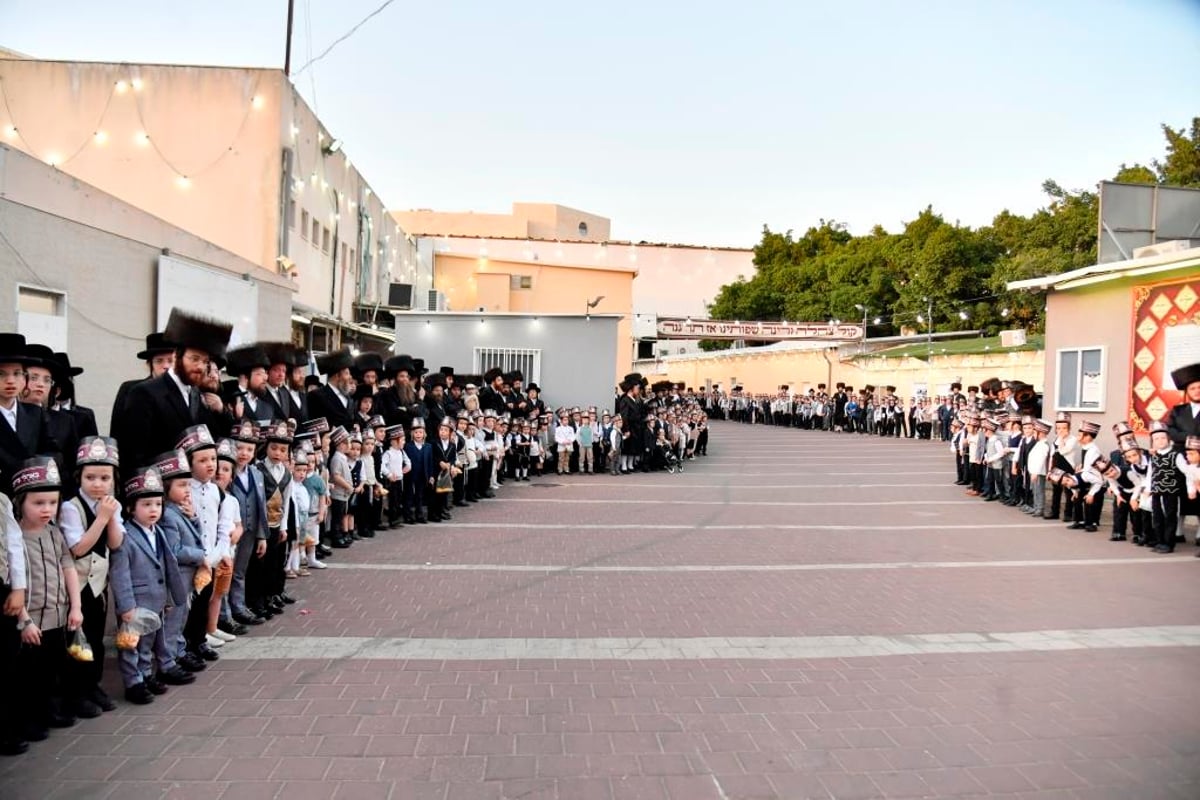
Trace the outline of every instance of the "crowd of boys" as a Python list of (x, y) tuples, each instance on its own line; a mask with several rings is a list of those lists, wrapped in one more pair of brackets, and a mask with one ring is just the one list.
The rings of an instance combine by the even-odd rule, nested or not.
[(94, 413), (76, 403), (73, 379), (83, 372), (66, 356), (11, 333), (0, 333), (0, 531), (0, 684), (23, 689), (0, 693), (0, 754), (20, 754), (58, 728), (114, 710), (116, 704), (103, 687), (107, 641), (116, 641), (116, 666), (127, 702), (148, 705), (172, 687), (193, 683), (224, 646), (286, 611), (295, 601), (289, 587), (320, 570), (334, 553), (392, 528), (449, 521), (453, 510), (494, 497), (502, 484), (550, 473), (623, 474), (674, 466), (707, 452), (708, 429), (702, 406), (631, 373), (621, 382), (614, 409), (546, 407), (536, 383), (526, 387), (521, 372), (491, 369), (480, 376), (458, 376), (447, 366), (430, 376), (419, 358), (338, 351), (315, 358), (286, 342), (266, 342), (229, 349), (232, 326), (175, 309), (164, 331), (149, 335), (139, 356), (148, 374), (120, 385), (107, 436), (99, 435)]

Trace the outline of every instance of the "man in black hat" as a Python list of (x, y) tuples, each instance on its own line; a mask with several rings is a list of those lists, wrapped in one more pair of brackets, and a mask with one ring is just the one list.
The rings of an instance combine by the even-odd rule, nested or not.
[(1167, 432), (1178, 450), (1182, 451), (1188, 436), (1200, 436), (1200, 362), (1174, 370), (1171, 375), (1176, 388), (1184, 394), (1183, 402), (1174, 406), (1171, 410), (1167, 422)]
[(11, 478), (27, 459), (40, 455), (57, 455), (51, 434), (50, 422), (46, 410), (35, 404), (21, 402), (20, 397), (26, 387), (26, 372), (29, 367), (37, 365), (37, 360), (29, 355), (24, 337), (15, 333), (0, 333), (0, 491), (11, 494)]
[(26, 368), (26, 387), (20, 398), (22, 402), (38, 406), (45, 410), (52, 452), (57, 453), (56, 460), (62, 472), (64, 484), (71, 488), (74, 471), (77, 446), (82, 437), (78, 431), (74, 416), (53, 409), (52, 400), (55, 389), (63, 375), (54, 353), (50, 348), (42, 344), (28, 344), (25, 351), (33, 360)]
[(242, 417), (259, 422), (268, 422), (275, 418), (274, 410), (264, 397), (267, 381), (267, 369), (270, 361), (260, 345), (248, 345), (229, 350), (227, 356), (226, 373), (237, 380), (243, 408)]
[(507, 411), (503, 393), (503, 388), (505, 381), (504, 374), (500, 368), (493, 367), (483, 374), (483, 385), (479, 395), (480, 410), (491, 410), (499, 414)]
[(211, 362), (224, 360), (232, 330), (232, 325), (175, 309), (171, 313), (164, 334), (166, 340), (175, 343), (174, 367), (157, 378), (138, 383), (130, 389), (124, 407), (114, 420), (112, 434), (120, 444), (121, 474), (132, 475), (137, 467), (146, 465), (158, 454), (173, 450), (184, 430), (195, 425), (206, 424), (214, 437), (225, 437), (231, 426), (232, 419), (223, 412), (224, 408), (219, 398), (211, 395), (202, 398), (201, 393)]
[(318, 377), (308, 375), (309, 360), (307, 351), (303, 348), (293, 347), (289, 356), (287, 387), (290, 400), (290, 409), (293, 413), (290, 418), (302, 423), (314, 418), (309, 413), (308, 404), (309, 378), (315, 379), (318, 387), (320, 382)]
[(68, 413), (74, 418), (77, 432), (80, 437), (97, 436), (98, 432), (94, 410), (77, 404), (75, 391), (74, 378), (84, 373), (84, 368), (72, 366), (68, 353), (55, 351), (56, 374), (52, 405), (54, 409)]
[(174, 367), (175, 349), (174, 345), (166, 340), (161, 332), (155, 332), (146, 336), (144, 349), (137, 354), (137, 358), (145, 362), (148, 370), (148, 376), (124, 381), (119, 387), (114, 400), (110, 422), (109, 431), (114, 429), (118, 418), (123, 411), (129, 390), (138, 383), (158, 377)]
[(270, 419), (293, 419), (299, 422), (303, 420), (294, 407), (293, 397), (289, 391), (289, 384), (294, 364), (295, 349), (289, 342), (265, 342), (258, 345), (264, 354), (267, 364), (264, 383), (258, 394), (259, 405), (267, 407), (263, 418)]
[(440, 380), (440, 376), (433, 376), (426, 384), (426, 394), (423, 404), (426, 423), (436, 431), (442, 420), (448, 417), (448, 413), (444, 401), (444, 383)]
[(355, 358), (354, 367), (354, 375), (359, 386), (366, 386), (372, 395), (376, 394), (379, 388), (379, 380), (385, 364), (380, 354), (373, 352), (362, 352)]
[(418, 369), (411, 356), (406, 354), (399, 354), (388, 359), (384, 364), (384, 375), (392, 380), (392, 385), (376, 396), (376, 413), (383, 416), (388, 426), (402, 425), (407, 432), (411, 429), (412, 421), (415, 417), (420, 417), (423, 412), (414, 387), (414, 380), (418, 375)]
[(529, 410), (528, 400), (523, 390), (524, 375), (520, 370), (514, 370), (505, 376), (505, 381), (509, 388), (504, 397), (506, 411), (515, 418), (525, 418)]
[(332, 427), (342, 426), (347, 430), (353, 429), (355, 412), (353, 399), (356, 389), (356, 384), (352, 375), (353, 358), (348, 350), (342, 349), (317, 358), (318, 370), (326, 376), (326, 383), (308, 394), (309, 412), (313, 418), (325, 417)]
[(620, 385), (622, 393), (616, 402), (615, 413), (622, 417), (623, 428), (629, 435), (622, 441), (620, 473), (627, 474), (635, 468), (635, 459), (642, 455), (645, 432), (645, 420), (646, 410), (641, 398), (642, 376), (638, 373), (632, 373), (625, 376)]

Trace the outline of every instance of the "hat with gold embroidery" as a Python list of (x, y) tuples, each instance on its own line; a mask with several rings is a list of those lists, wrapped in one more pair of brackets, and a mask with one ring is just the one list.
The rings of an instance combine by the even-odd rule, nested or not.
[(136, 470), (133, 476), (126, 481), (124, 487), (126, 500), (135, 500), (140, 498), (161, 496), (164, 492), (163, 480), (158, 470), (152, 467), (144, 467)]
[(229, 438), (223, 438), (217, 441), (217, 457), (219, 461), (223, 460), (233, 464), (237, 464), (237, 449), (235, 441)]
[(153, 459), (151, 465), (159, 474), (164, 481), (175, 478), (186, 478), (191, 476), (191, 469), (186, 453), (180, 449), (161, 454)]
[(119, 451), (117, 442), (114, 438), (99, 436), (90, 436), (82, 439), (77, 450), (76, 459), (77, 467), (89, 466), (94, 465), (99, 466), (106, 465), (115, 467), (119, 466)]
[(215, 441), (207, 425), (202, 424), (186, 428), (176, 445), (176, 449), (181, 449), (189, 456), (201, 450), (209, 448), (215, 448)]
[(29, 491), (44, 491), (59, 490), (61, 486), (61, 478), (57, 465), (53, 459), (48, 457), (36, 457), (24, 461), (22, 465), (14, 474), (12, 480), (12, 487), (14, 494)]

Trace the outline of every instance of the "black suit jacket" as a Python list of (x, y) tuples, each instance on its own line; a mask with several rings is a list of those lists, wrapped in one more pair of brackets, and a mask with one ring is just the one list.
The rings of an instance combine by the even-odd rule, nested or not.
[(74, 418), (77, 435), (82, 438), (85, 437), (98, 435), (98, 430), (94, 410), (73, 404), (67, 412)]
[(336, 391), (327, 385), (322, 385), (308, 394), (308, 401), (310, 418), (326, 417), (331, 428), (341, 425), (347, 430), (351, 430), (355, 422), (353, 410), (344, 404)]
[(6, 420), (0, 419), (0, 490), (11, 496), (11, 482), (13, 475), (26, 459), (41, 455), (55, 457), (62, 469), (61, 453), (55, 446), (47, 411), (37, 405), (19, 402), (16, 406), (17, 428), (15, 433)]
[(150, 379), (147, 377), (128, 380), (121, 383), (114, 399), (110, 421), (109, 430), (110, 437), (116, 428), (118, 418), (124, 411), (128, 398), (129, 391), (135, 386)]
[(273, 420), (285, 420), (291, 418), (301, 421), (291, 410), (291, 398), (286, 387), (280, 387), (278, 391), (280, 395), (280, 402), (276, 402), (269, 389), (264, 389), (262, 395), (257, 396), (260, 412), (264, 411), (263, 404), (269, 409)]
[(206, 424), (214, 438), (226, 436), (231, 428), (231, 419), (226, 414), (215, 414), (200, 402), (194, 418), (171, 375), (167, 374), (140, 382), (129, 390), (125, 406), (117, 418), (111, 434), (118, 440), (121, 456), (121, 475), (132, 475), (136, 468), (148, 464), (155, 456), (174, 448), (185, 429), (193, 425)]
[(1179, 449), (1183, 449), (1187, 436), (1200, 436), (1200, 421), (1193, 415), (1190, 404), (1186, 402), (1173, 407), (1170, 413), (1167, 424), (1169, 436)]

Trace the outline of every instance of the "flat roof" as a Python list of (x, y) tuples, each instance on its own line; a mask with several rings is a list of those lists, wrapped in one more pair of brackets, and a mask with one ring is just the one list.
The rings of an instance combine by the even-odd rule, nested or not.
[(1005, 285), (1008, 290), (1033, 289), (1060, 291), (1074, 289), (1129, 277), (1138, 277), (1192, 267), (1200, 268), (1200, 247), (1186, 250), (1137, 258), (1124, 261), (1097, 264), (1058, 274), (1010, 282)]
[[(412, 233), (413, 238), (440, 239), (458, 239), (482, 241), (518, 241), (555, 243), (564, 244), (582, 244), (600, 246), (612, 245), (617, 246), (651, 247), (721, 251), (726, 252), (753, 252), (753, 248), (744, 248), (724, 246), (680, 243), (618, 240), (570, 239), (554, 239), (535, 237), (478, 236), (462, 234), (434, 234)], [(395, 209), (391, 209), (389, 213), (396, 214)]]

